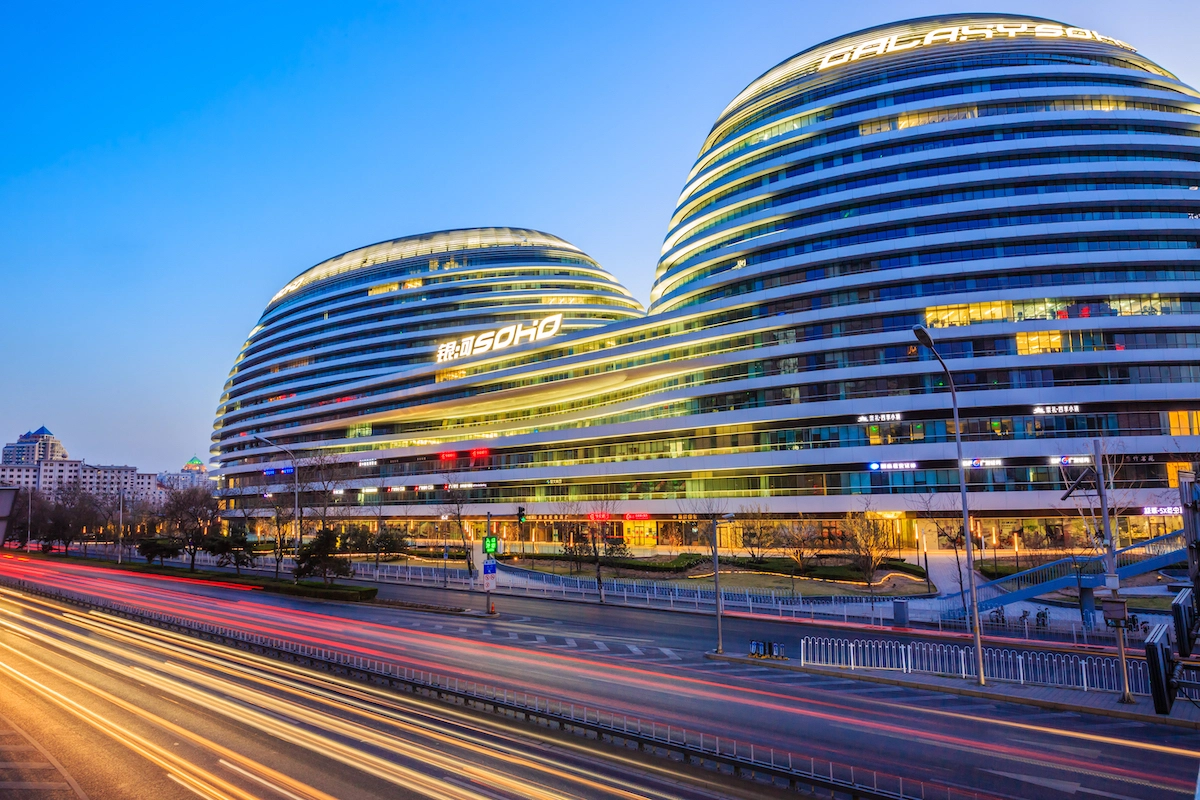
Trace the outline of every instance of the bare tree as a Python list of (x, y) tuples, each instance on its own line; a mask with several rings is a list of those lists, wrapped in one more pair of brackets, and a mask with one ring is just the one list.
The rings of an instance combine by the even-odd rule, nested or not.
[(597, 584), (599, 595), (599, 602), (604, 604), (605, 600), (602, 571), (602, 558), (607, 552), (606, 539), (617, 504), (615, 500), (605, 498), (589, 503), (589, 520), (586, 530), (588, 548), (595, 566)]
[[(702, 541), (706, 541), (715, 558), (714, 571), (719, 563), (719, 535), (717, 519), (723, 517), (727, 512), (728, 505), (724, 498), (712, 497), (703, 497), (699, 498), (687, 498), (679, 501), (680, 508), (685, 514), (695, 516), (697, 531)], [(714, 585), (718, 577), (714, 574)]]
[(751, 561), (758, 562), (762, 561), (768, 552), (776, 546), (778, 524), (761, 504), (746, 504), (739, 507), (735, 517), (740, 525), (742, 546)]
[(271, 528), (272, 555), (274, 562), (274, 576), (276, 580), (280, 580), (281, 564), (286, 555), (289, 533), (294, 520), (294, 505), (289, 498), (278, 494), (266, 498), (271, 501), (272, 507)]
[(891, 527), (886, 520), (871, 515), (869, 504), (864, 504), (864, 509), (859, 512), (848, 512), (844, 520), (846, 546), (852, 561), (867, 582), (874, 608), (875, 589), (874, 574), (885, 559), (891, 547)]
[(196, 554), (203, 547), (205, 539), (210, 533), (212, 526), (218, 522), (220, 509), (217, 499), (207, 487), (189, 487), (170, 489), (163, 511), (164, 516), (175, 532), (183, 550), (189, 556), (189, 569), (194, 571)]
[(579, 572), (582, 568), (582, 562), (590, 550), (590, 546), (581, 531), (581, 525), (578, 518), (582, 516), (582, 505), (578, 500), (566, 499), (555, 504), (553, 514), (562, 518), (560, 531), (561, 549), (562, 554), (567, 561), (571, 572)]
[(51, 540), (61, 542), (64, 546), (64, 553), (69, 554), (70, 545), (83, 536), (84, 530), (95, 523), (96, 517), (94, 497), (86, 491), (75, 481), (61, 486), (56, 491), (50, 511), (48, 524)]
[(938, 493), (929, 492), (912, 495), (910, 501), (921, 518), (933, 527), (939, 541), (943, 539), (952, 547), (955, 557), (956, 569), (955, 573), (964, 614), (967, 610), (967, 605), (964, 567), (960, 551), (965, 545), (962, 528), (960, 498), (960, 494)]
[[(299, 460), (295, 467), (298, 471), (302, 497), (307, 498), (311, 516), (318, 530), (331, 530), (335, 521), (341, 517), (341, 500), (346, 482), (347, 466), (332, 453), (320, 452)], [(301, 538), (303, 532), (301, 523)]]
[(793, 575), (804, 572), (809, 562), (819, 551), (821, 543), (821, 527), (819, 521), (814, 519), (799, 518), (781, 523), (778, 529), (778, 537), (781, 548), (795, 564)]
[(391, 556), (403, 552), (407, 547), (407, 540), (397, 531), (393, 529), (386, 514), (386, 507), (393, 502), (392, 495), (397, 493), (391, 492), (381, 479), (375, 495), (377, 499), (373, 512), (375, 519), (375, 526), (369, 538), (369, 546), (374, 555), (375, 566), (378, 571), (381, 556)]
[(455, 474), (442, 475), (442, 499), (439, 509), (441, 515), (452, 527), (456, 531), (465, 552), (467, 571), (474, 576), (473, 548), (469, 546), (465, 522), (465, 509), (472, 501), (470, 495), (473, 484), (463, 480), (462, 476)]
[[(98, 529), (97, 533), (108, 533), (114, 531), (120, 515), (122, 500), (119, 494), (115, 492), (93, 495), (94, 514)], [(84, 544), (84, 556), (87, 556), (86, 538)]]

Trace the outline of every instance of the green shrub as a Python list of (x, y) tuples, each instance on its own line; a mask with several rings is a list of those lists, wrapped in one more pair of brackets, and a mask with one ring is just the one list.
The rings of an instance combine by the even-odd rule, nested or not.
[(327, 587), (322, 585), (309, 584), (305, 583), (298, 584), (270, 582), (262, 585), (264, 591), (313, 599), (334, 600), (353, 602), (364, 602), (372, 600), (377, 596), (378, 587), (364, 587), (335, 585)]

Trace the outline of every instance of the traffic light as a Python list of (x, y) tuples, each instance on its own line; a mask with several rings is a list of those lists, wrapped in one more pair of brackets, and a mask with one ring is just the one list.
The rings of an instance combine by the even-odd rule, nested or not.
[(489, 555), (493, 555), (497, 553), (498, 546), (497, 537), (493, 535), (489, 535), (484, 537), (482, 541), (483, 545), (483, 552)]
[(1156, 714), (1170, 714), (1179, 686), (1176, 676), (1177, 666), (1170, 644), (1167, 625), (1157, 625), (1145, 640), (1146, 663), (1148, 672), (1152, 699)]
[(526, 513), (524, 507), (518, 507), (517, 512), (518, 523), (524, 523), (526, 520)]

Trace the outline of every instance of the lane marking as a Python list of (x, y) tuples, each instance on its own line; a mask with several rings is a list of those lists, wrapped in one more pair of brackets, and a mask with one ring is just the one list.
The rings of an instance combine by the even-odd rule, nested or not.
[(227, 768), (242, 775), (247, 778), (262, 785), (291, 800), (308, 800), (298, 795), (293, 793), (263, 778), (237, 766), (221, 758), (218, 763)]

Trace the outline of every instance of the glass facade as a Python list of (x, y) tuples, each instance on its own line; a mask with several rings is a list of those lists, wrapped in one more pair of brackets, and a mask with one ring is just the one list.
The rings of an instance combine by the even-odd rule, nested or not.
[[(1087, 456), (1098, 437), (1113, 470), (1123, 534), (1136, 539), (1177, 523), (1157, 511), (1173, 505), (1175, 475), (1200, 449), (1200, 94), (1119, 39), (1049, 21), (1003, 15), (958, 15), (909, 21), (849, 35), (799, 53), (752, 82), (719, 116), (699, 153), (668, 225), (647, 311), (599, 265), (569, 243), (540, 231), (493, 228), (423, 234), (350, 251), (302, 273), (273, 298), (235, 363), (218, 408), (212, 444), (229, 513), (266, 517), (288, 459), (256, 435), (295, 451), (306, 474), (318, 463), (336, 463), (337, 505), (345, 519), (434, 521), (452, 494), (464, 502), (473, 525), (489, 511), (524, 542), (560, 543), (589, 513), (612, 513), (611, 532), (633, 547), (687, 547), (695, 505), (755, 506), (777, 517), (815, 516), (836, 532), (836, 518), (865, 506), (893, 516), (900, 538), (919, 540), (922, 503), (954, 497), (958, 479), (944, 374), (910, 329), (928, 326), (959, 387), (967, 458), (973, 510), (984, 538), (1037, 528), (1061, 538), (1080, 525), (1080, 510), (1057, 499), (1078, 470), (1063, 458)], [(538, 325), (561, 313), (553, 334), (538, 339)], [(511, 523), (517, 504), (528, 508), (528, 526)]]

